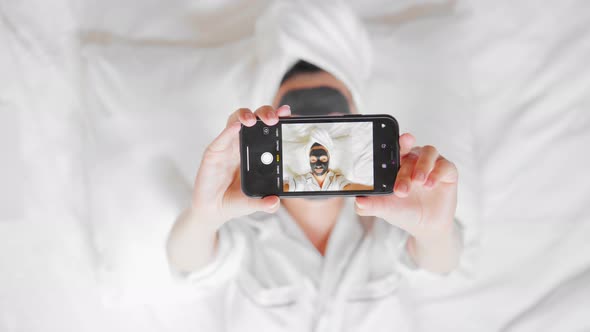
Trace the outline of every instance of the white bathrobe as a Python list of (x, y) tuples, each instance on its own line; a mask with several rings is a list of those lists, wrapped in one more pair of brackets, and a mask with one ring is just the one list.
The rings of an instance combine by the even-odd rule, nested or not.
[[(215, 259), (207, 268), (186, 277), (185, 281), (204, 294), (201, 304), (216, 309), (209, 315), (200, 315), (204, 331), (407, 331), (409, 327), (407, 319), (411, 313), (411, 305), (405, 301), (398, 288), (404, 281), (404, 271), (410, 267), (404, 247), (404, 234), (383, 221), (361, 222), (353, 210), (353, 201), (349, 198), (330, 237), (325, 255), (321, 256), (292, 218), (282, 209), (275, 216), (261, 213), (231, 221), (220, 230), (219, 245)], [(318, 222), (322, 222), (322, 216), (318, 215)]]

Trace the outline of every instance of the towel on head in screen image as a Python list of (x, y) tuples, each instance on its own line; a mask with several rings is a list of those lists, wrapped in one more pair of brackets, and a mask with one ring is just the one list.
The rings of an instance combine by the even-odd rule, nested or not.
[(310, 131), (308, 143), (306, 145), (306, 150), (308, 154), (313, 144), (317, 143), (323, 146), (327, 149), (330, 158), (332, 157), (334, 149), (334, 142), (328, 131), (322, 128), (316, 127)]

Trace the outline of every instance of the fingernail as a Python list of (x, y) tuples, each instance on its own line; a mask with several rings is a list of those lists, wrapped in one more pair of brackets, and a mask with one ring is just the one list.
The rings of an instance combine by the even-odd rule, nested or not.
[(245, 119), (248, 120), (255, 120), (255, 116), (251, 113), (246, 113), (245, 115)]
[(418, 172), (415, 176), (415, 180), (420, 182), (424, 182), (425, 178), (425, 174), (421, 172)]
[(365, 207), (365, 206), (357, 201), (355, 201), (355, 203), (359, 209), (364, 209)]
[(283, 105), (280, 107), (290, 111), (291, 109), (289, 105)]
[(404, 183), (403, 183), (399, 185), (397, 189), (400, 192), (404, 192), (405, 194), (408, 190), (408, 186)]
[(273, 209), (277, 207), (280, 203), (280, 200), (276, 200), (275, 202), (271, 207), (271, 209)]

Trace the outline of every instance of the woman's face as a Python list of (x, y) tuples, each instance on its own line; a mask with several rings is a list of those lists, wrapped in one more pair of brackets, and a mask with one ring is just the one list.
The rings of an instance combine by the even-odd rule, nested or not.
[(311, 150), (310, 148), (309, 158), (311, 170), (313, 175), (321, 176), (327, 173), (329, 169), (329, 155), (327, 149), (323, 146), (314, 146)]
[[(275, 96), (273, 103), (273, 107), (279, 107), (279, 103), (285, 94), (292, 90), (306, 89), (320, 87), (329, 87), (338, 90), (346, 98), (351, 114), (355, 114), (358, 113), (352, 99), (352, 95), (344, 83), (329, 73), (325, 72), (320, 72), (318, 73), (309, 73), (296, 75), (285, 82), (280, 86)], [(335, 113), (332, 115), (340, 115)]]

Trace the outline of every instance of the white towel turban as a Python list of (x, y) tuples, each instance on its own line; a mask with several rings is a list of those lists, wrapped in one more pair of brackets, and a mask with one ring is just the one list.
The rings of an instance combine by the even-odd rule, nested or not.
[(311, 129), (309, 134), (309, 138), (308, 142), (306, 146), (306, 150), (308, 153), (314, 143), (318, 143), (325, 147), (329, 151), (330, 157), (334, 150), (334, 143), (329, 133), (325, 129), (316, 127)]
[(255, 107), (272, 102), (284, 73), (299, 59), (312, 63), (331, 73), (343, 82), (350, 90), (357, 108), (362, 113), (362, 107), (360, 93), (371, 72), (372, 58), (372, 48), (365, 28), (353, 11), (342, 1), (322, 1), (290, 0), (288, 1), (278, 1), (271, 5), (258, 21), (256, 26), (257, 72), (250, 96)]

